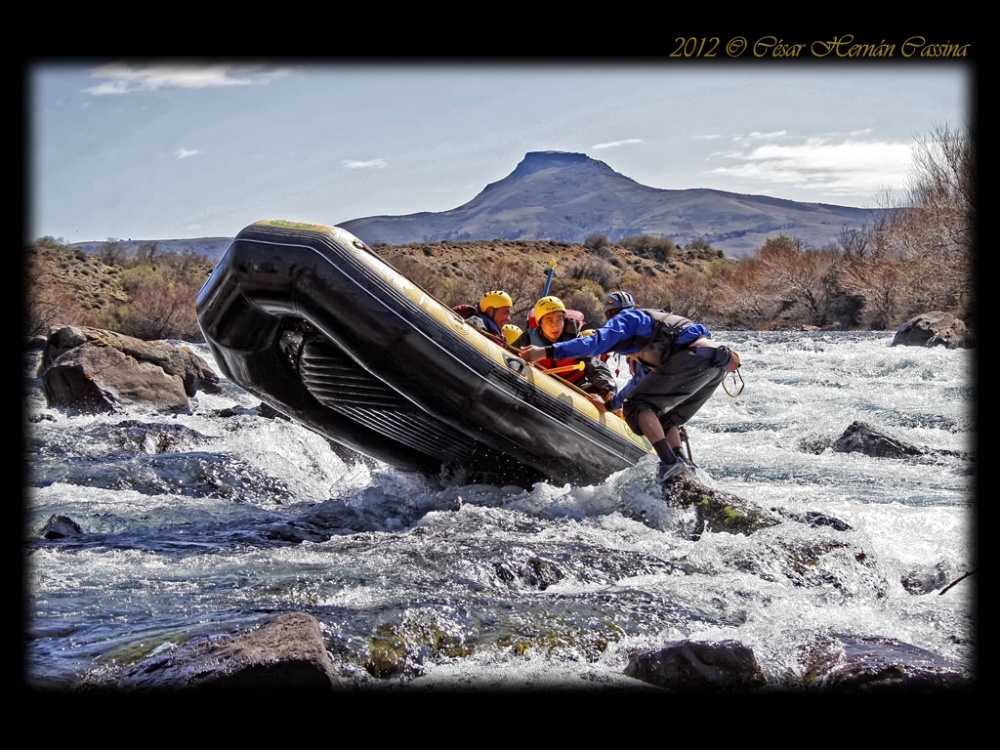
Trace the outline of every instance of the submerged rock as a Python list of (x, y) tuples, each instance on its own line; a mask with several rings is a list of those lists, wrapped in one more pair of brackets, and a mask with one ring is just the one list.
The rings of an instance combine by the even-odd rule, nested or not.
[(812, 528), (821, 527), (829, 527), (839, 531), (851, 531), (851, 526), (845, 522), (834, 517), (815, 511), (796, 512), (785, 510), (778, 508), (772, 508), (771, 510), (786, 518), (802, 523)]
[(112, 425), (99, 425), (90, 433), (95, 437), (114, 444), (131, 453), (157, 454), (170, 452), (211, 442), (211, 438), (183, 425), (168, 423), (147, 423), (135, 420), (128, 420)]
[(429, 659), (442, 657), (453, 659), (469, 656), (475, 649), (460, 638), (446, 632), (434, 623), (422, 623), (408, 621), (398, 625), (382, 624), (372, 633), (368, 646), (368, 657), (363, 668), (373, 677), (381, 679), (394, 678), (410, 679), (424, 674), (424, 665)]
[(498, 578), (509, 586), (521, 586), (544, 591), (551, 585), (560, 581), (565, 577), (564, 573), (551, 561), (536, 556), (532, 556), (525, 560), (494, 560), (493, 566)]

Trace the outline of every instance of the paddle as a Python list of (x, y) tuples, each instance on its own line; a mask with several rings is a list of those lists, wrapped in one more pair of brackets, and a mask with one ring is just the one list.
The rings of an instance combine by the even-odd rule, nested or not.
[(538, 369), (547, 374), (558, 374), (581, 370), (585, 368), (585, 363), (582, 361), (572, 365), (568, 365), (547, 369), (539, 367)]
[(550, 259), (550, 267), (547, 273), (546, 281), (543, 290), (541, 297), (548, 296), (556, 265), (555, 259)]
[[(541, 296), (542, 297), (548, 296), (554, 273), (557, 264), (555, 259), (553, 257), (550, 261), (550, 266), (547, 272), (546, 279)], [(537, 322), (534, 316), (534, 310), (532, 307), (527, 324), (527, 328), (531, 329), (537, 327)]]

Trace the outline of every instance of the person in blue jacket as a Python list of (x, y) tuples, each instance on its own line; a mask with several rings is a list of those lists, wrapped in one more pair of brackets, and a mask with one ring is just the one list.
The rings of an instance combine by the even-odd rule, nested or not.
[(605, 301), (606, 324), (590, 335), (545, 346), (526, 346), (521, 348), (521, 357), (531, 362), (544, 358), (594, 357), (607, 352), (629, 355), (641, 368), (626, 387), (608, 406), (613, 409), (618, 404), (622, 405), (625, 420), (634, 431), (647, 437), (661, 461), (657, 476), (661, 482), (691, 470), (679, 454), (681, 442), (679, 430), (702, 407), (738, 360), (730, 350), (714, 341), (708, 328), (667, 310), (640, 310), (629, 292), (617, 291), (610, 294)]

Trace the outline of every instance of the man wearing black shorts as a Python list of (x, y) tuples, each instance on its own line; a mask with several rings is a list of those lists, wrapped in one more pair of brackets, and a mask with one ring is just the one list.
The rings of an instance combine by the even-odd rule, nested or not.
[(722, 381), (727, 371), (738, 365), (738, 360), (730, 350), (712, 340), (710, 331), (703, 325), (667, 311), (648, 311), (637, 308), (631, 293), (619, 291), (609, 295), (605, 302), (606, 324), (591, 335), (543, 347), (527, 346), (521, 349), (521, 356), (528, 361), (599, 355), (610, 351), (635, 357), (646, 372), (627, 386), (623, 404), (625, 420), (634, 431), (647, 437), (661, 461), (657, 476), (661, 482), (691, 470), (679, 453), (681, 441), (679, 427), (689, 421), (704, 404)]

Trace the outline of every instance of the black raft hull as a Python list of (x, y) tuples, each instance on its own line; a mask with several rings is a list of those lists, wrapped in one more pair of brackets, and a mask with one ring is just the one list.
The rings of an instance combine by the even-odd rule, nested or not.
[(581, 392), (557, 378), (540, 372), (463, 321), (459, 316), (379, 258), (357, 238), (338, 227), (265, 220), (241, 231), (199, 294), (197, 306), (199, 325), (223, 375), (273, 408), (332, 441), (405, 470), (434, 474), (458, 470), (496, 481), (525, 484), (542, 479), (579, 484), (597, 482), (648, 455), (650, 445), (613, 414), (600, 413)]

